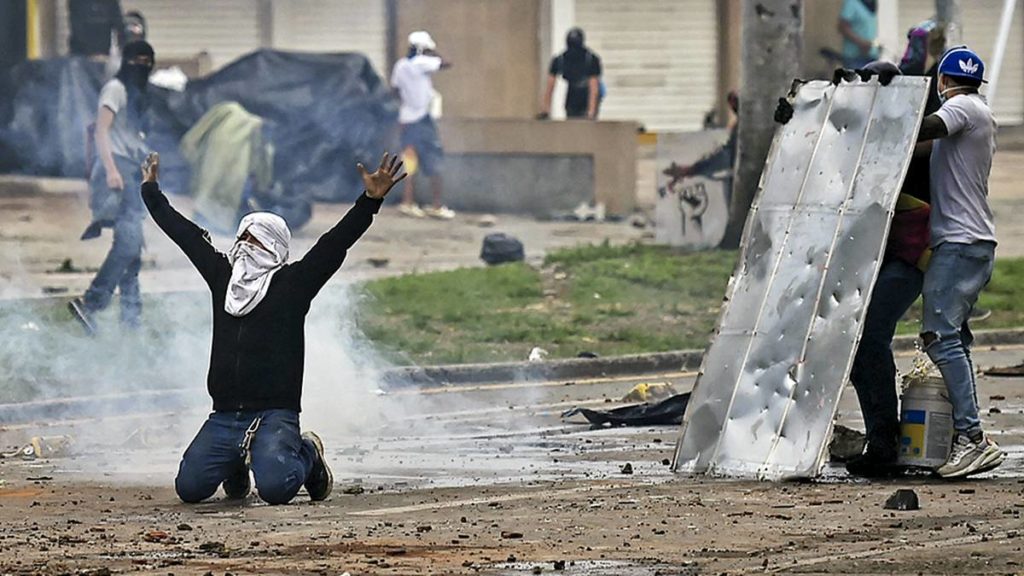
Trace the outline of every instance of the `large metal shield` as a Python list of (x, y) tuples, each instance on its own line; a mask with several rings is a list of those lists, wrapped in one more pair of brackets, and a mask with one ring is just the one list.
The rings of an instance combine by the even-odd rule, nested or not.
[(795, 97), (793, 119), (777, 132), (763, 172), (758, 193), (746, 223), (741, 259), (730, 282), (716, 333), (705, 357), (684, 419), (672, 469), (682, 472), (769, 479), (815, 477), (821, 468), (837, 405), (860, 337), (863, 320), (884, 248), (894, 207), (913, 150), (927, 95), (928, 78), (900, 77), (884, 88), (875, 80), (833, 84), (819, 80), (802, 86)]

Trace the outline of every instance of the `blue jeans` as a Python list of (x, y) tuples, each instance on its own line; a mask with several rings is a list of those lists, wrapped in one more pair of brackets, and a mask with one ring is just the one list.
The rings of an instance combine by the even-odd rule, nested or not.
[[(244, 466), (248, 454), (258, 496), (269, 504), (287, 504), (304, 484), (317, 458), (315, 447), (312, 443), (301, 438), (299, 426), (299, 414), (293, 410), (276, 409), (258, 412), (212, 412), (183, 455), (175, 482), (176, 493), (185, 503), (196, 503), (212, 496), (224, 480)], [(253, 428), (252, 438), (247, 438), (247, 431)]]
[(876, 280), (865, 318), (862, 336), (852, 366), (851, 381), (857, 393), (869, 442), (894, 443), (898, 429), (898, 401), (895, 382), (897, 371), (891, 347), (897, 323), (921, 293), (924, 275), (919, 269), (898, 259), (883, 263)]
[(976, 386), (970, 352), (973, 336), (968, 326), (968, 317), (981, 291), (990, 280), (994, 265), (995, 244), (991, 242), (978, 242), (970, 244), (945, 242), (935, 248), (924, 280), (923, 295), (924, 303), (921, 335), (928, 355), (941, 372), (953, 409), (954, 428), (961, 433), (974, 436), (982, 431), (977, 407)]
[[(113, 218), (113, 242), (101, 266), (86, 292), (84, 298), (85, 308), (92, 313), (105, 309), (110, 303), (115, 289), (120, 291), (121, 323), (129, 327), (137, 328), (141, 320), (142, 303), (139, 284), (143, 243), (143, 216), (140, 192), (132, 179), (139, 171), (125, 160), (118, 158), (116, 162), (125, 182), (125, 190), (117, 192), (106, 188), (106, 174), (101, 162), (97, 162), (91, 181), (94, 218), (105, 220), (109, 217)], [(110, 208), (111, 202), (102, 199), (118, 199), (116, 211)], [(101, 204), (108, 206), (102, 209)]]

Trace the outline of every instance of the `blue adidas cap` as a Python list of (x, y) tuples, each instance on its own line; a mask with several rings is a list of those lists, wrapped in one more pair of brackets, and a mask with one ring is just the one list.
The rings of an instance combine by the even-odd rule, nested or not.
[(955, 77), (968, 78), (982, 82), (986, 82), (983, 78), (985, 66), (982, 60), (976, 53), (965, 46), (958, 46), (948, 50), (941, 58), (938, 68), (938, 74), (942, 74)]

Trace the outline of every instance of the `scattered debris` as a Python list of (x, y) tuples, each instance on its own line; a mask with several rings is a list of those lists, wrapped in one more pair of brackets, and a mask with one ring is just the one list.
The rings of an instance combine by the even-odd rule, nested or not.
[(866, 438), (864, 433), (836, 423), (833, 429), (832, 438), (829, 444), (829, 451), (830, 457), (833, 462), (845, 462), (862, 454), (865, 448)]
[(649, 219), (645, 215), (641, 214), (634, 214), (629, 218), (629, 222), (632, 227), (640, 229), (646, 229), (650, 224)]
[(629, 475), (633, 474), (633, 468), (631, 464), (632, 463), (626, 463), (621, 467), (620, 472), (620, 473)]
[[(594, 410), (586, 408), (575, 407), (560, 414), (563, 419), (572, 417), (577, 414), (581, 415), (594, 425), (633, 426), (679, 425), (681, 421), (690, 397), (690, 392), (673, 396), (654, 404), (648, 403), (626, 406), (609, 410)], [(606, 402), (611, 402), (611, 398), (606, 398)]]
[(166, 541), (170, 538), (170, 534), (164, 531), (160, 530), (151, 530), (143, 535), (143, 540), (147, 542), (151, 542), (153, 543)]
[(53, 270), (52, 269), (52, 273), (81, 273), (86, 271), (75, 266), (71, 258), (65, 258), (58, 267)]
[(576, 220), (582, 222), (603, 222), (606, 218), (606, 212), (605, 205), (599, 202), (592, 205), (586, 202), (582, 202), (572, 211), (571, 216)]
[(192, 526), (186, 523), (182, 523), (177, 526), (178, 531), (190, 531), (194, 530)]
[(390, 260), (388, 258), (378, 257), (370, 257), (366, 260), (372, 267), (377, 268), (383, 268), (389, 265)]
[(1024, 376), (1024, 362), (1015, 365), (1002, 367), (993, 367), (984, 371), (984, 374), (988, 376), (1007, 377), (1011, 377)]
[(884, 505), (884, 509), (890, 510), (911, 511), (920, 509), (919, 499), (915, 491), (911, 489), (899, 489), (888, 498)]
[(227, 555), (227, 548), (223, 542), (217, 542), (211, 541), (200, 544), (199, 549), (200, 551), (223, 556)]
[(50, 295), (63, 294), (68, 293), (69, 289), (64, 286), (42, 286), (41, 290), (44, 295)]
[(49, 476), (40, 476), (36, 477), (27, 477), (26, 480), (29, 481), (38, 482), (45, 481), (49, 481), (53, 480), (53, 477)]
[(640, 383), (634, 386), (621, 400), (625, 402), (647, 402), (665, 399), (677, 394), (677, 392), (670, 382), (658, 382), (656, 383)]
[(503, 539), (520, 539), (524, 536), (521, 532), (511, 531), (501, 531), (499, 536)]
[[(29, 443), (17, 452), (15, 454), (19, 455), (22, 459), (31, 460), (42, 458), (52, 458), (66, 456), (68, 453), (73, 443), (73, 439), (70, 435), (44, 437), (40, 436), (32, 437)], [(5, 453), (5, 457), (11, 456), (13, 453)]]
[(566, 566), (566, 561), (564, 560), (555, 560), (557, 561), (553, 561), (553, 569), (557, 571), (560, 571), (565, 570)]
[(988, 412), (990, 415), (1001, 414), (1002, 412), (1001, 408), (996, 407), (992, 406), (994, 407), (990, 407)]
[(600, 357), (596, 353), (588, 351), (582, 351), (577, 354), (578, 359), (579, 358), (586, 358), (590, 359)]
[(504, 263), (523, 261), (525, 258), (525, 252), (524, 247), (521, 241), (514, 237), (503, 233), (494, 233), (485, 236), (480, 254), (480, 258), (489, 265), (496, 265)]
[(539, 362), (544, 360), (549, 353), (545, 349), (538, 347), (533, 347), (530, 352), (528, 356), (528, 362)]
[(489, 228), (494, 226), (497, 224), (497, 220), (496, 216), (489, 214), (484, 214), (479, 217), (477, 221), (477, 225), (482, 228)]
[(432, 526), (430, 525), (419, 525), (416, 527), (416, 531), (420, 533), (424, 533), (432, 531)]
[(342, 493), (350, 495), (358, 495), (362, 494), (366, 491), (361, 484), (352, 484), (354, 485), (349, 485), (342, 488)]

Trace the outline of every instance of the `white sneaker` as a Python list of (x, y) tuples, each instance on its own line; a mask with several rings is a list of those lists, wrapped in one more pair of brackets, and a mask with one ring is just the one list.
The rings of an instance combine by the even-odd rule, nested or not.
[(427, 215), (420, 207), (415, 204), (409, 204), (403, 203), (398, 206), (399, 213), (405, 216), (416, 218), (423, 218)]
[(978, 442), (974, 442), (966, 435), (957, 433), (952, 446), (950, 454), (945, 464), (937, 469), (937, 473), (944, 478), (960, 478), (988, 471), (993, 469), (1001, 464), (1005, 458), (1005, 454), (992, 440), (985, 436)]
[(453, 219), (456, 215), (454, 211), (444, 206), (437, 208), (433, 208), (427, 209), (426, 214), (433, 218), (444, 220), (449, 220)]

